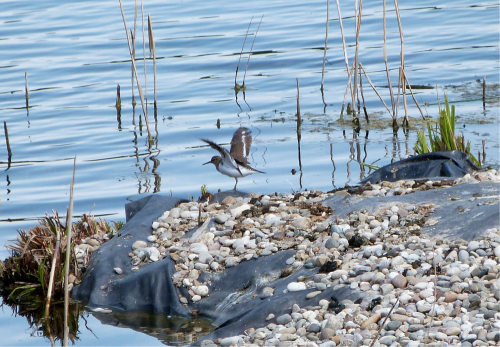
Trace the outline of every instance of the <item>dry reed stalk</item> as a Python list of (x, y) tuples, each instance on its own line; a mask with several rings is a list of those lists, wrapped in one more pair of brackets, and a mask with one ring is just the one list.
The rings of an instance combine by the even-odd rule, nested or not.
[(129, 51), (131, 58), (133, 68), (137, 83), (139, 94), (141, 101), (142, 107), (146, 122), (149, 139), (151, 142), (152, 138), (152, 137), (150, 132), (149, 125), (144, 98), (144, 93), (143, 95), (142, 89), (140, 85), (136, 66), (133, 57), (131, 45), (125, 17), (121, 0), (119, 0), (122, 16), (123, 21), (127, 38), (127, 40)]
[(391, 112), (386, 104), (378, 92), (365, 71), (363, 66), (360, 62), (360, 68), (362, 69), (365, 76), (370, 85), (379, 98), (386, 108), (390, 114)]
[(29, 116), (29, 100), (28, 83), (28, 76), (26, 71), (25, 74), (25, 96), (26, 108)]
[(296, 81), (297, 85), (297, 126), (296, 133), (297, 131), (298, 151), (298, 156), (300, 175), (299, 181), (300, 185), (301, 190), (302, 188), (302, 174), (301, 153), (300, 145), (301, 137), (301, 131), (300, 129), (301, 125), (300, 104), (300, 100), (299, 80), (297, 77)]
[(366, 121), (369, 122), (369, 120), (367, 112), (366, 105), (363, 92), (362, 83), (361, 69), (359, 69), (359, 73), (360, 89), (363, 104), (363, 108)]
[[(361, 19), (362, 4), (362, 0), (360, 0), (359, 7), (359, 12), (357, 7), (358, 3), (357, 0), (355, 2), (355, 11), (356, 37), (355, 44), (354, 71), (354, 75), (353, 73), (354, 81), (353, 87), (352, 104), (353, 116), (356, 116), (355, 107), (355, 98), (357, 94), (358, 72), (358, 62), (359, 42), (359, 38)], [(359, 94), (358, 96), (358, 103), (359, 101)]]
[(245, 80), (248, 67), (251, 54), (252, 54), (254, 44), (259, 30), (264, 16), (263, 14), (262, 16), (255, 34), (254, 39), (252, 43), (248, 58), (247, 63), (245, 69), (242, 85), (242, 88), (245, 88)]
[(120, 90), (120, 86), (121, 85), (117, 84), (117, 93), (115, 106), (117, 110), (120, 110), (121, 108), (121, 99)]
[(242, 48), (240, 52), (240, 56), (238, 62), (235, 74), (235, 90), (240, 88), (240, 87), (237, 83), (237, 76), (242, 55), (245, 43), (248, 36), (248, 32), (254, 17), (253, 15), (252, 17), (247, 28), (247, 30), (245, 36), (244, 42), (242, 46)]
[[(348, 86), (351, 86), (350, 82), (351, 78), (349, 67), (347, 52), (346, 48), (344, 32), (343, 28), (342, 19), (339, 2), (339, 0), (336, 0), (338, 12), (340, 28), (341, 30), (341, 34), (343, 46), (344, 59), (346, 67), (346, 70), (349, 77), (348, 76), (349, 83), (348, 81)], [(344, 96), (344, 101), (342, 106), (341, 117), (342, 117), (344, 107), (346, 98)], [(353, 98), (353, 93), (352, 86), (351, 88), (351, 94)]]
[(67, 240), (66, 251), (64, 283), (65, 300), (64, 301), (64, 346), (68, 346), (69, 326), (68, 327), (69, 307), (69, 274), (71, 251), (72, 225), (73, 201), (73, 192), (75, 176), (76, 164), (76, 155), (74, 160), (72, 181), (70, 187), (70, 199), (66, 222), (66, 228)]
[(151, 18), (149, 14), (148, 17), (148, 32), (149, 46), (150, 54), (152, 54), (153, 58), (153, 62), (154, 82), (154, 107), (156, 110), (156, 57), (156, 49), (154, 40), (152, 24), (151, 23)]
[(56, 265), (59, 257), (60, 249), (60, 240), (61, 242), (60, 232), (58, 227), (56, 227), (56, 245), (54, 251), (52, 260), (51, 269), (47, 294), (47, 300), (45, 308), (45, 313), (44, 318), (47, 319), (49, 314), (50, 305), (53, 292), (53, 286), (55, 273), (56, 269)]
[[(134, 108), (136, 104), (134, 92), (134, 67), (132, 63), (131, 65), (131, 83), (132, 89), (131, 87), (132, 95), (132, 104)], [(135, 61), (135, 36), (132, 31), (131, 29), (130, 31), (130, 35), (132, 43), (132, 60)]]
[(483, 79), (483, 84), (482, 88), (483, 94), (483, 109), (485, 109), (485, 100), (486, 84), (486, 76), (484, 76)]
[(351, 92), (351, 96), (353, 95), (352, 92), (353, 92), (351, 82), (351, 76), (354, 69), (354, 62), (351, 68), (352, 69), (347, 68), (348, 74), (348, 81), (344, 95), (343, 102), (341, 109), (341, 113), (340, 115), (341, 119), (343, 117), (343, 113), (345, 106), (346, 99), (347, 97), (347, 93), (350, 88)]
[(424, 116), (422, 111), (414, 95), (409, 81), (404, 70), (403, 71), (404, 79), (406, 84), (407, 84), (413, 99), (416, 105), (420, 112), (423, 119), (426, 120), (426, 117)]
[(483, 164), (484, 162), (486, 157), (485, 144), (485, 140), (482, 140), (482, 144), (483, 156)]
[(395, 111), (396, 109), (395, 116), (393, 119), (393, 127), (398, 127), (397, 120), (399, 106), (399, 102), (401, 87), (401, 82), (402, 74), (401, 72), (402, 68), (400, 65), (399, 69), (398, 82), (398, 90), (396, 102), (396, 106)]
[(399, 83), (403, 83), (402, 88), (402, 93), (403, 101), (405, 108), (405, 117), (408, 122), (408, 116), (406, 106), (405, 84), (403, 80), (401, 74), (403, 69), (404, 72), (404, 39), (401, 22), (400, 14), (397, 0), (394, 0), (395, 7), (397, 18), (399, 31), (400, 35), (401, 47), (400, 57), (401, 59), (400, 72), (399, 70), (400, 76), (398, 84)]
[(329, 19), (329, 0), (327, 0), (327, 14), (326, 25), (325, 44), (322, 70), (321, 90), (322, 91), (323, 91), (324, 81), (324, 73), (326, 60), (327, 46), (328, 39)]
[(146, 62), (146, 58), (145, 51), (146, 53), (145, 44), (145, 28), (144, 17), (143, 0), (141, 0), (141, 12), (142, 26), (143, 46), (143, 56), (144, 68), (145, 88), (145, 104), (147, 109), (147, 101), (148, 97), (147, 88), (147, 73)]
[(388, 83), (390, 94), (392, 106), (392, 113), (391, 115), (394, 119), (395, 113), (395, 104), (390, 75), (388, 67), (387, 54), (386, 32), (386, 4), (385, 0), (383, 0), (383, 34), (384, 38), (383, 49), (383, 57), (385, 64), (386, 71)]
[(12, 154), (9, 141), (8, 129), (7, 128), (6, 121), (4, 121), (4, 131), (6, 142), (8, 154), (8, 157), (9, 167), (10, 165)]

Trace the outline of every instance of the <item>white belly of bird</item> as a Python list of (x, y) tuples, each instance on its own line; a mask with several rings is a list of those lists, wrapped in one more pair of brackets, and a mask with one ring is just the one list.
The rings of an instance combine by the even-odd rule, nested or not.
[(240, 171), (237, 170), (234, 166), (230, 165), (222, 165), (222, 162), (217, 168), (219, 172), (230, 177), (236, 178), (240, 177), (244, 177), (253, 174), (254, 172), (241, 166), (239, 167)]

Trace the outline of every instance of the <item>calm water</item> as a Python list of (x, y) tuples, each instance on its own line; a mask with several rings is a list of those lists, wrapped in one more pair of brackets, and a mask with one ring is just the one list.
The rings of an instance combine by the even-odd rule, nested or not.
[[(363, 79), (365, 99), (373, 121), (356, 133), (347, 114), (341, 122), (339, 116), (347, 80), (336, 6), (331, 3), (329, 35), (323, 104), (320, 88), (327, 2), (310, 1), (184, 2), (145, 1), (145, 14), (151, 13), (157, 50), (157, 123), (153, 115), (153, 69), (151, 60), (147, 60), (148, 102), (149, 120), (155, 143), (148, 149), (147, 133), (137, 92), (138, 107), (132, 108), (130, 60), (118, 1), (43, 2), (3, 1), (0, 13), (0, 120), (7, 122), (12, 152), (12, 164), (8, 168), (6, 145), (1, 144), (0, 159), (4, 188), (0, 192), (0, 246), (15, 238), (17, 228), (28, 228), (53, 208), (63, 214), (68, 203), (73, 160), (76, 155), (75, 214), (93, 213), (111, 220), (124, 220), (124, 205), (132, 195), (156, 192), (198, 198), (202, 184), (210, 191), (232, 189), (235, 180), (219, 174), (212, 166), (202, 166), (216, 151), (202, 146), (201, 137), (228, 145), (235, 128), (247, 125), (253, 132), (252, 165), (268, 174), (250, 176), (239, 181), (238, 189), (261, 193), (286, 192), (308, 189), (328, 190), (357, 182), (369, 173), (356, 160), (383, 165), (412, 154), (420, 115), (410, 97), (408, 103), (413, 126), (406, 135), (401, 129), (394, 137), (386, 109)], [(406, 72), (411, 84), (437, 86), (441, 101), (444, 91), (457, 107), (457, 122), (476, 153), (481, 147), (481, 139), (486, 140), (486, 164), (499, 166), (499, 6), (497, 1), (448, 1), (439, 3), (420, 1), (417, 6), (409, 2), (400, 4), (404, 36)], [(386, 74), (382, 58), (383, 29), (381, 5), (366, 3), (363, 8), (359, 57), (374, 84), (389, 104)], [(83, 328), (79, 345), (119, 345), (159, 344), (159, 340), (131, 330), (105, 327), (90, 315), (88, 324), (99, 339)], [(0, 316), (0, 334), (17, 331), (0, 344), (16, 345), (47, 345), (48, 339), (32, 336), (24, 318), (13, 318), (5, 306)], [(234, 74), (249, 21), (254, 16), (244, 51), (249, 52), (260, 17), (265, 14), (255, 42), (246, 77), (247, 93), (234, 96)], [(388, 2), (387, 25), (388, 58), (393, 84), (397, 84), (400, 38), (392, 2)], [(354, 55), (354, 1), (341, 2), (350, 65)], [(437, 117), (436, 89), (413, 90), (426, 115)], [(295, 115), (296, 111), (296, 77), (300, 83), (300, 104), (302, 116), (301, 164), (299, 168)], [(121, 86), (122, 108), (120, 121), (114, 108), (117, 83)], [(486, 75), (488, 103), (484, 111), (482, 105), (480, 80)], [(133, 28), (133, 2), (127, 0), (124, 5), (129, 29)], [(142, 35), (138, 18), (137, 55), (142, 57)], [(25, 71), (29, 82), (29, 114), (25, 106)], [(238, 81), (241, 85), (248, 54), (242, 57)], [(144, 89), (143, 60), (136, 62)], [(7, 257), (9, 252), (1, 248), (0, 259)]]

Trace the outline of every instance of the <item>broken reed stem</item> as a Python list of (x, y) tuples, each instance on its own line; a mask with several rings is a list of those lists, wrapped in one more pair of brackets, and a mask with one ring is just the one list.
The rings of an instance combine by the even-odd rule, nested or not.
[(482, 144), (483, 156), (483, 164), (484, 162), (486, 157), (485, 144), (485, 140), (482, 140)]
[(483, 87), (482, 85), (483, 93), (483, 109), (485, 109), (485, 100), (486, 84), (486, 76), (484, 76), (483, 79)]
[(152, 54), (153, 58), (153, 62), (154, 82), (154, 108), (156, 108), (156, 49), (154, 41), (153, 30), (151, 22), (151, 18), (149, 14), (148, 16), (148, 32), (149, 46), (150, 54)]
[(119, 0), (122, 16), (123, 21), (127, 38), (127, 40), (129, 51), (131, 58), (133, 68), (137, 83), (137, 85), (144, 115), (146, 122), (149, 139), (151, 140), (152, 138), (149, 128), (149, 125), (144, 98), (144, 93), (143, 95), (142, 89), (140, 85), (136, 66), (135, 63), (132, 52), (131, 44), (128, 31), (125, 17), (121, 0)]
[(324, 74), (326, 58), (327, 48), (328, 37), (329, 21), (329, 0), (327, 0), (327, 14), (326, 25), (325, 44), (324, 53), (322, 71), (321, 90), (322, 91), (323, 91), (324, 81)]
[(245, 80), (248, 67), (251, 54), (252, 54), (254, 44), (259, 30), (264, 16), (263, 14), (262, 16), (255, 34), (254, 39), (252, 43), (248, 58), (247, 63), (245, 69), (242, 86), (243, 88), (245, 85)]
[(48, 318), (51, 300), (52, 295), (53, 291), (54, 276), (55, 276), (56, 267), (59, 256), (60, 250), (60, 231), (58, 227), (56, 227), (56, 244), (53, 255), (52, 260), (51, 269), (47, 294), (47, 300), (45, 308), (44, 320)]
[(423, 113), (419, 105), (419, 104), (414, 95), (409, 81), (404, 70), (403, 71), (403, 75), (405, 82), (405, 84), (407, 84), (413, 99), (416, 105), (420, 112), (423, 119), (424, 120), (426, 120), (426, 118)]
[[(145, 30), (144, 17), (143, 0), (141, 0), (141, 10), (142, 26), (143, 46), (143, 56), (144, 68), (145, 88), (145, 95), (144, 93), (146, 109), (147, 107), (147, 95), (148, 97), (147, 88), (147, 73), (146, 62), (146, 58), (145, 51), (146, 53), (145, 46)], [(149, 133), (149, 128), (148, 131)]]
[(351, 97), (352, 95), (352, 91), (353, 91), (351, 87), (351, 78), (352, 72), (354, 69), (354, 62), (353, 65), (350, 70), (349, 68), (347, 69), (348, 73), (348, 81), (344, 95), (343, 104), (342, 104), (340, 117), (342, 118), (343, 117), (343, 113), (345, 106), (346, 99), (347, 97), (347, 93), (350, 88), (351, 92)]
[(117, 93), (115, 106), (117, 110), (121, 110), (121, 101), (120, 90), (120, 86), (121, 85), (117, 84)]
[(359, 65), (361, 69), (362, 69), (365, 76), (370, 85), (379, 98), (386, 108), (388, 111), (390, 115), (391, 113), (391, 112), (386, 104), (378, 92), (368, 76), (361, 63)]
[(74, 160), (72, 181), (70, 187), (70, 199), (69, 206), (67, 214), (66, 223), (66, 232), (67, 236), (66, 253), (65, 265), (64, 286), (65, 295), (64, 306), (64, 346), (68, 346), (69, 328), (68, 324), (69, 310), (69, 274), (71, 251), (72, 225), (73, 201), (73, 191), (75, 178), (76, 162), (76, 155)]
[(26, 71), (25, 74), (25, 96), (26, 108), (28, 111), (29, 113), (29, 100), (28, 83), (28, 76)]
[[(355, 98), (357, 94), (357, 89), (358, 67), (358, 61), (359, 41), (359, 37), (361, 18), (362, 4), (362, 0), (360, 0), (360, 4), (358, 12), (357, 5), (357, 0), (356, 0), (355, 5), (356, 38), (355, 49), (354, 68), (355, 70), (353, 75), (354, 79), (353, 93), (352, 98), (352, 103), (353, 117), (357, 116), (356, 115), (355, 106)], [(358, 102), (359, 100), (359, 95), (358, 97)]]
[(235, 74), (235, 88), (239, 87), (239, 85), (237, 83), (237, 76), (242, 55), (245, 43), (248, 36), (248, 32), (254, 17), (253, 15), (252, 17), (247, 28), (247, 29), (242, 47)]
[[(341, 30), (341, 34), (343, 46), (344, 59), (348, 76), (348, 87), (351, 86), (351, 94), (353, 97), (353, 92), (351, 82), (350, 84), (351, 76), (348, 60), (347, 52), (346, 48), (344, 32), (343, 28), (342, 19), (339, 2), (339, 0), (336, 0), (338, 12), (340, 28)], [(342, 118), (346, 97), (344, 97), (344, 100), (341, 113)]]
[(386, 71), (389, 89), (390, 93), (392, 108), (392, 113), (391, 115), (394, 119), (395, 115), (395, 103), (390, 76), (389, 70), (388, 68), (387, 53), (386, 32), (386, 4), (385, 0), (383, 0), (383, 42), (384, 40), (383, 47), (383, 57), (385, 64)]
[(4, 121), (4, 131), (6, 142), (8, 154), (8, 157), (9, 167), (10, 165), (12, 154), (9, 141), (8, 130), (7, 128), (6, 121)]
[(402, 79), (401, 72), (402, 69), (400, 65), (399, 69), (398, 82), (398, 92), (397, 94), (395, 116), (393, 119), (393, 126), (396, 122), (397, 124), (397, 120), (399, 105), (399, 100), (401, 88), (401, 77)]
[(359, 69), (359, 74), (360, 90), (363, 104), (363, 108), (366, 121), (369, 122), (369, 120), (367, 112), (366, 105), (363, 92), (362, 83), (361, 69)]
[[(404, 81), (401, 76), (402, 70), (404, 70), (404, 37), (402, 29), (400, 14), (397, 0), (394, 0), (395, 7), (397, 18), (401, 44), (401, 50), (400, 54), (401, 62), (400, 69), (399, 74), (400, 72), (400, 78), (398, 83), (403, 83), (402, 89), (402, 93), (403, 101), (405, 108), (405, 117), (408, 122), (408, 116), (406, 106), (405, 84)], [(398, 94), (399, 92), (399, 87), (398, 89)], [(398, 97), (399, 99), (399, 94)]]

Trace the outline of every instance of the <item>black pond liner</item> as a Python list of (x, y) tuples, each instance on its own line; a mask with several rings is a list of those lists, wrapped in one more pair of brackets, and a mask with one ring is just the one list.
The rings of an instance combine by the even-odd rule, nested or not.
[(471, 173), (475, 170), (480, 170), (471, 160), (467, 154), (461, 151), (457, 150), (453, 151), (432, 152), (426, 154), (413, 156), (385, 166), (375, 171), (361, 182), (361, 184), (370, 183), (378, 183), (384, 181), (394, 182), (399, 180), (418, 179), (432, 179), (436, 180), (443, 179), (447, 179), (463, 177), (467, 173)]
[[(212, 319), (216, 329), (194, 343), (196, 345), (206, 339), (212, 340), (241, 334), (249, 327), (259, 328), (275, 321), (280, 315), (291, 312), (292, 305), (296, 303), (302, 308), (318, 306), (321, 299), (340, 302), (345, 299), (366, 301), (366, 306), (374, 297), (373, 293), (352, 290), (347, 286), (330, 287), (311, 299), (306, 299), (306, 294), (317, 289), (283, 293), (289, 283), (297, 281), (300, 275), (310, 279), (319, 272), (319, 268), (308, 269), (303, 266), (286, 277), (281, 277), (282, 270), (287, 269), (286, 260), (294, 256), (295, 250), (285, 250), (272, 255), (246, 261), (218, 273), (202, 273), (198, 281), (207, 283), (210, 295), (196, 303), (180, 304), (179, 296), (190, 297), (185, 287), (175, 287), (171, 279), (175, 272), (173, 260), (167, 257), (159, 261), (141, 266), (139, 271), (132, 273), (129, 253), (135, 240), (146, 240), (151, 233), (152, 222), (166, 211), (187, 200), (155, 194), (126, 205), (127, 222), (118, 234), (94, 252), (81, 284), (73, 288), (72, 297), (87, 303), (90, 308), (104, 307), (117, 311), (143, 311), (185, 317), (196, 315)], [(343, 218), (353, 211), (364, 209), (369, 211), (385, 204), (402, 203), (412, 204), (433, 202), (436, 206), (432, 217), (437, 218), (439, 223), (426, 229), (432, 236), (471, 239), (487, 228), (499, 227), (499, 213), (498, 204), (499, 182), (484, 182), (479, 184), (463, 184), (445, 189), (421, 191), (409, 195), (368, 198), (357, 196), (334, 196), (323, 202), (335, 210), (331, 220), (337, 216)], [(461, 177), (475, 167), (461, 152), (454, 151), (413, 157), (377, 170), (367, 180), (381, 181), (393, 176), (394, 167), (398, 168), (396, 175), (397, 179), (408, 178)], [(248, 196), (247, 193), (224, 192), (216, 195), (213, 201), (220, 201), (227, 195)], [(261, 294), (264, 287), (274, 287), (274, 295), (266, 298)], [(477, 198), (484, 202), (496, 195), (496, 203), (478, 203)], [(124, 273), (116, 275), (114, 267), (120, 267)], [(272, 312), (276, 317), (268, 321), (264, 320)], [(150, 319), (155, 326), (155, 315), (151, 315)], [(410, 174), (414, 170), (423, 176)], [(459, 199), (449, 199), (458, 195)], [(134, 328), (129, 321), (127, 326)]]

